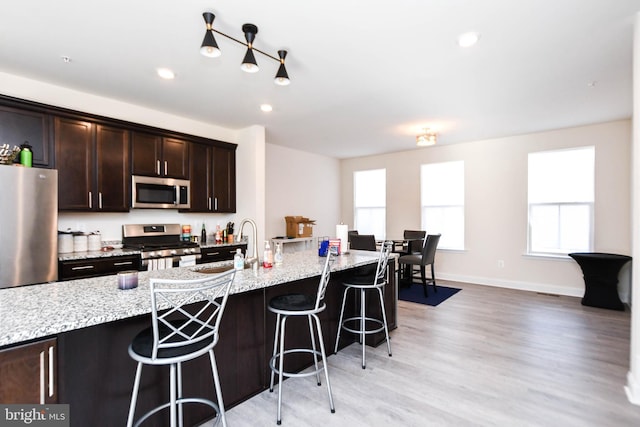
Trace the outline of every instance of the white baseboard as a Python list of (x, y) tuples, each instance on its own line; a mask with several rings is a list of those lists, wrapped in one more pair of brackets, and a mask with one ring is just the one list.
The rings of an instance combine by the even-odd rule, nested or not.
[(640, 383), (637, 382), (631, 371), (629, 371), (627, 375), (627, 384), (625, 387), (625, 391), (628, 399), (632, 404), (636, 405), (640, 405)]
[(492, 278), (473, 276), (466, 276), (442, 273), (437, 275), (437, 279), (467, 283), (471, 283), (504, 288), (559, 295), (578, 297), (582, 297), (584, 293), (583, 289), (578, 289), (571, 287), (565, 287), (553, 284), (536, 283), (516, 281), (503, 280)]

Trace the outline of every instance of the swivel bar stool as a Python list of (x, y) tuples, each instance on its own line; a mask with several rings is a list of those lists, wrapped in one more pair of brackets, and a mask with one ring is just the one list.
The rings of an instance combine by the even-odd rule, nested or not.
[[(393, 247), (393, 242), (389, 241), (384, 241), (381, 246), (375, 274), (366, 276), (354, 276), (342, 283), (345, 287), (342, 304), (334, 352), (337, 354), (341, 330), (343, 329), (359, 336), (359, 341), (362, 346), (362, 368), (366, 369), (365, 342), (366, 335), (384, 331), (389, 355), (392, 356), (382, 288), (388, 283), (386, 276), (387, 272), (387, 266), (390, 253)], [(366, 316), (365, 307), (365, 295), (367, 290), (376, 290), (379, 297), (382, 320)], [(344, 319), (344, 315), (345, 307), (349, 290), (360, 291), (360, 312), (358, 316), (351, 317)], [(348, 326), (349, 322), (356, 322), (359, 326), (358, 330)], [(380, 326), (373, 329), (367, 329), (367, 322)]]
[[(327, 255), (321, 275), (317, 291), (315, 296), (303, 294), (287, 294), (274, 297), (269, 301), (268, 310), (276, 314), (276, 323), (273, 354), (269, 364), (271, 369), (270, 392), (273, 392), (275, 375), (278, 374), (278, 395), (277, 424), (281, 425), (281, 412), (283, 377), (303, 377), (315, 375), (319, 387), (320, 385), (320, 371), (324, 370), (328, 393), (331, 413), (335, 413), (335, 409), (332, 395), (322, 331), (318, 314), (326, 309), (324, 298), (330, 275), (330, 265), (335, 254), (330, 250)], [(307, 316), (312, 348), (299, 348), (285, 350), (285, 328), (287, 319), (294, 316)], [(312, 353), (314, 360), (315, 369), (311, 371), (296, 373), (284, 371), (284, 359), (286, 355), (293, 353)], [(315, 323), (320, 349), (319, 353), (316, 346), (312, 318)], [(318, 356), (321, 356), (321, 366), (319, 365)]]
[[(221, 274), (193, 280), (172, 280), (150, 279), (152, 311), (152, 325), (141, 332), (134, 338), (129, 348), (129, 356), (138, 361), (127, 424), (128, 427), (133, 426), (137, 398), (143, 365), (170, 365), (170, 401), (151, 410), (142, 416), (134, 425), (139, 425), (152, 415), (166, 408), (170, 408), (170, 426), (183, 425), (183, 403), (198, 403), (208, 405), (216, 411), (216, 425), (220, 422), (226, 427), (224, 407), (216, 362), (213, 350), (219, 339), (219, 327), (235, 274), (235, 269)], [(208, 399), (196, 397), (184, 398), (182, 392), (182, 363), (196, 358), (207, 353), (209, 354), (217, 400), (217, 404)]]

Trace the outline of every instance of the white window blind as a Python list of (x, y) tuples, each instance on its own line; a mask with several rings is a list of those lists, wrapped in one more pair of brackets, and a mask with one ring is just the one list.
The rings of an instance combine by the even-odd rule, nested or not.
[(445, 249), (464, 249), (464, 161), (459, 161), (446, 162), (421, 165), (421, 191), (422, 229), (426, 230), (428, 234), (441, 234), (438, 247)]
[(377, 170), (354, 171), (354, 226), (360, 234), (374, 234), (378, 240), (385, 238), (386, 222), (386, 169), (375, 169)]
[(583, 251), (592, 251), (593, 245), (594, 166), (595, 158), (595, 146), (532, 153), (528, 154), (528, 252), (532, 254), (564, 254)]

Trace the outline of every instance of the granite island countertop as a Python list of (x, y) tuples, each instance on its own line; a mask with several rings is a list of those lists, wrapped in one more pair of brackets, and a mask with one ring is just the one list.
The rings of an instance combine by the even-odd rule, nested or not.
[[(231, 266), (232, 262), (226, 261), (172, 269), (139, 272), (139, 287), (129, 290), (118, 290), (116, 275), (92, 278), (0, 289), (0, 347), (64, 332), (151, 313), (149, 278), (183, 279), (203, 277), (199, 270), (226, 265)], [(232, 295), (320, 275), (325, 258), (318, 256), (316, 249), (284, 254), (284, 264), (268, 269), (260, 267), (256, 273), (249, 268), (237, 273), (231, 291)], [(377, 263), (378, 253), (354, 250), (335, 258), (331, 270), (337, 271)]]

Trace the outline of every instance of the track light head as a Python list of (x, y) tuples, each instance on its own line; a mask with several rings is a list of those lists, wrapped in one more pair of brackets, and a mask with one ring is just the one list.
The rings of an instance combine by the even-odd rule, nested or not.
[(214, 14), (210, 12), (204, 12), (203, 17), (205, 21), (207, 29), (200, 49), (200, 53), (205, 56), (210, 57), (217, 57), (221, 55), (221, 52), (217, 44), (213, 34), (212, 25), (215, 18)]
[(278, 53), (280, 61), (280, 65), (274, 80), (275, 84), (283, 86), (290, 84), (289, 77), (284, 64), (286, 55), (287, 55), (287, 50), (279, 50)]

